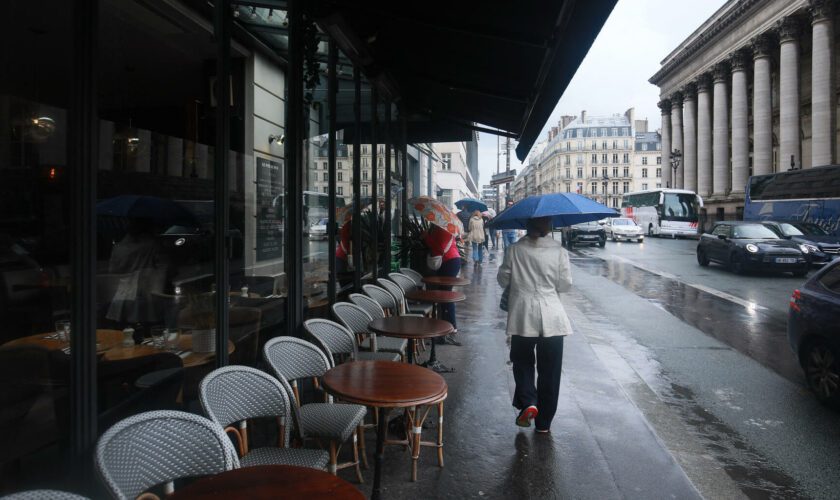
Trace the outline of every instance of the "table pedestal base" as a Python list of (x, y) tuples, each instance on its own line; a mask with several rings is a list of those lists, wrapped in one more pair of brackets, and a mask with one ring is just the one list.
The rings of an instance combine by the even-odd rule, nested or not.
[(421, 365), (434, 371), (438, 373), (450, 373), (456, 371), (452, 368), (448, 368), (437, 360), (436, 353), (436, 343), (437, 342), (433, 341), (431, 347), (431, 351), (429, 360)]

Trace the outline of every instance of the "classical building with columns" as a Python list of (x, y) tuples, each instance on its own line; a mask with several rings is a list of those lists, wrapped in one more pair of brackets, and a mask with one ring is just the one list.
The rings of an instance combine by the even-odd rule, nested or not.
[(708, 219), (740, 218), (743, 208), (745, 187), (749, 176), (829, 164), (837, 162), (837, 99), (835, 53), (840, 48), (834, 33), (838, 10), (835, 0), (730, 0), (665, 58), (659, 71), (649, 81), (660, 88), (662, 120), (662, 165), (670, 167), (672, 152), (679, 150), (682, 156), (675, 177), (672, 168), (662, 168), (662, 185), (693, 190), (704, 198)]

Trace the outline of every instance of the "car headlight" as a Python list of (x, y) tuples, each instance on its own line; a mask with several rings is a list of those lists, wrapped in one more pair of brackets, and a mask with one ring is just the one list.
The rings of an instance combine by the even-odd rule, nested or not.
[(820, 250), (818, 247), (810, 244), (804, 244), (801, 246), (803, 246), (809, 251), (805, 253), (812, 252), (819, 252)]
[(809, 253), (810, 249), (809, 250), (809, 245), (800, 244), (799, 247), (802, 253), (807, 254)]
[(745, 246), (745, 247), (748, 252), (753, 253), (757, 253), (759, 250), (758, 246), (754, 244), (750, 243)]

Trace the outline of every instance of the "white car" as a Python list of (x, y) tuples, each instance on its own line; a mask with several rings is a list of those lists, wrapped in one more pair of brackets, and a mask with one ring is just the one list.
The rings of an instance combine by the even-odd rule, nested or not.
[(322, 240), (327, 239), (327, 230), (328, 218), (323, 218), (315, 224), (311, 225), (309, 229), (309, 240)]
[(640, 243), (644, 240), (644, 233), (642, 228), (636, 224), (634, 220), (629, 218), (612, 218), (607, 223), (606, 228), (608, 236), (614, 241), (618, 241), (622, 239), (629, 240), (635, 240)]

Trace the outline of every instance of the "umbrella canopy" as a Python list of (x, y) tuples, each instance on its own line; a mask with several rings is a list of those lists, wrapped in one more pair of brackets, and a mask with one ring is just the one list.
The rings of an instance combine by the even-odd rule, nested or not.
[(551, 216), (553, 220), (553, 227), (562, 227), (617, 216), (617, 211), (576, 193), (555, 193), (539, 196), (531, 196), (518, 202), (497, 215), (489, 225), (494, 229), (526, 229), (527, 219)]
[[(350, 204), (336, 209), (336, 223), (340, 226), (352, 220), (355, 206), (355, 204)], [(362, 212), (371, 207), (370, 198), (362, 198)]]
[(98, 215), (122, 217), (151, 219), (160, 224), (191, 226), (198, 225), (195, 216), (183, 206), (173, 200), (151, 196), (131, 195), (122, 195), (97, 202), (96, 211)]
[(417, 215), (431, 223), (436, 225), (454, 235), (457, 235), (463, 232), (463, 226), (458, 218), (448, 207), (438, 200), (425, 196), (408, 199), (408, 205)]
[(471, 213), (476, 210), (483, 212), (488, 210), (488, 206), (480, 200), (473, 198), (465, 198), (456, 202), (455, 205), (459, 209), (467, 211)]
[(497, 215), (495, 210), (491, 208), (488, 208), (486, 211), (482, 212), (482, 215), (488, 217), (492, 219), (493, 218)]

